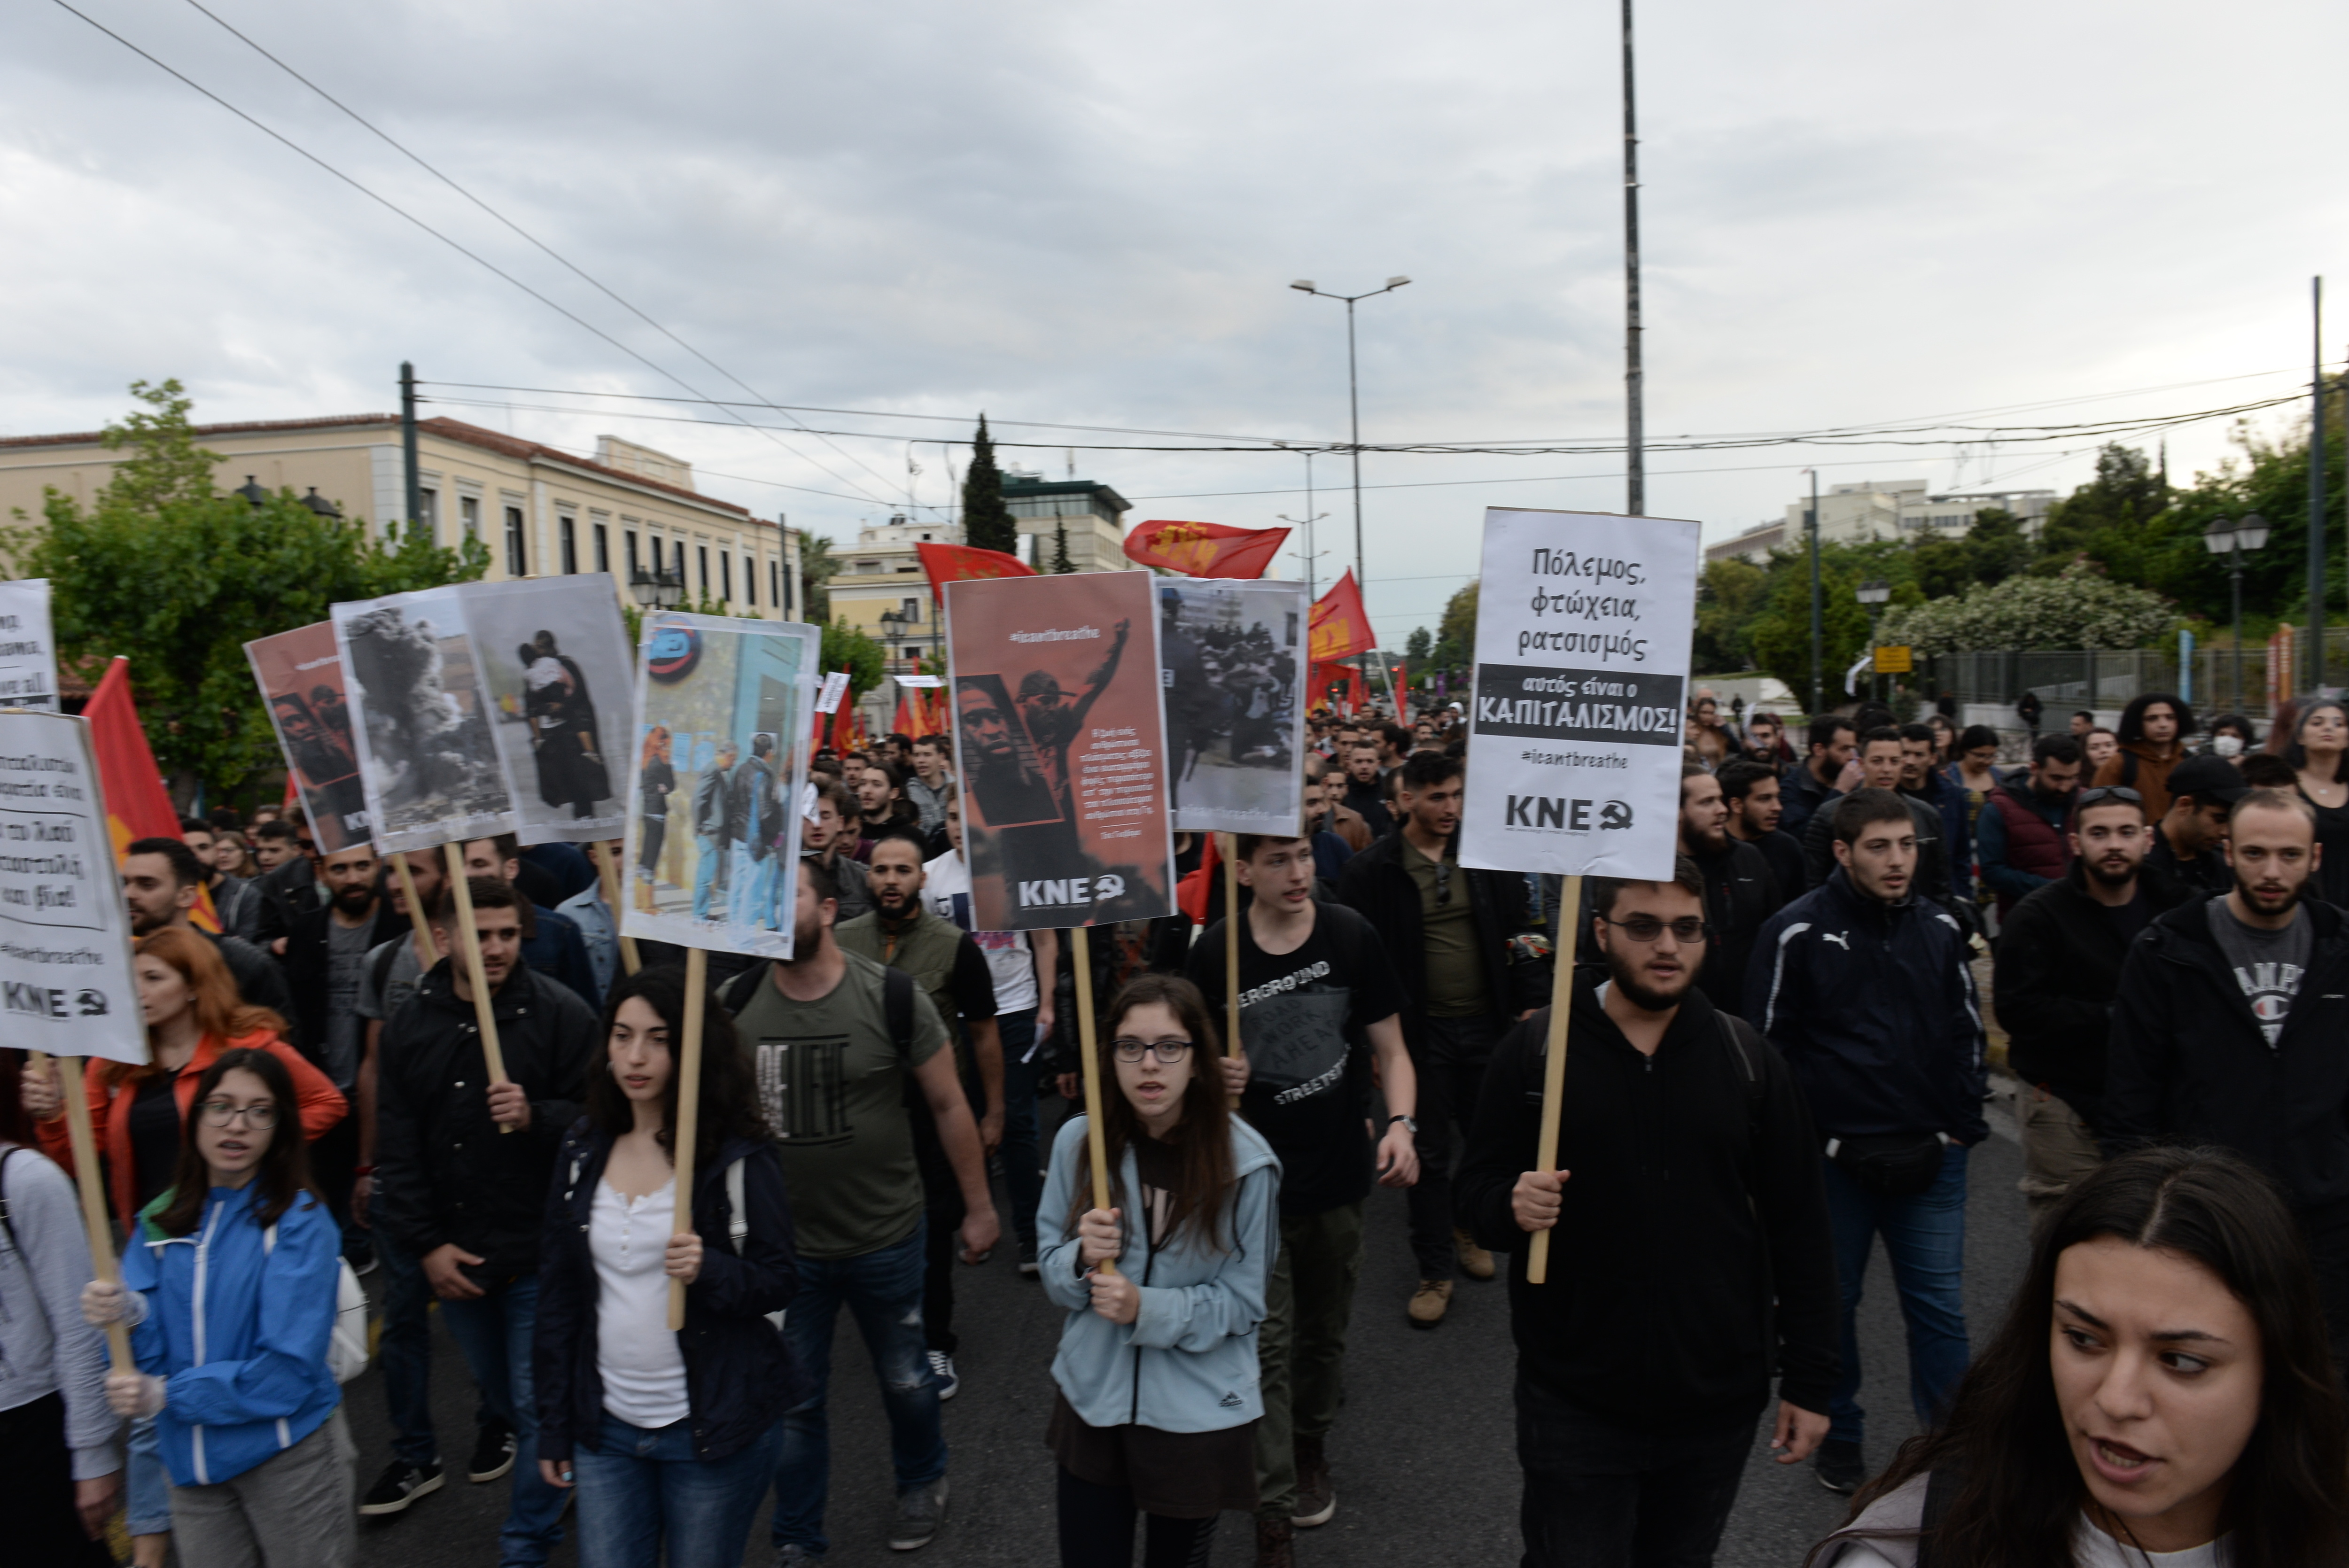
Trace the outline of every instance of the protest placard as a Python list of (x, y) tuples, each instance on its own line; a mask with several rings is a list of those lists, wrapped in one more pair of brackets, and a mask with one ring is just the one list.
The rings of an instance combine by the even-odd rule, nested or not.
[(148, 1043), (131, 965), (127, 916), (88, 726), (78, 717), (16, 710), (0, 712), (0, 1012), (10, 1045), (67, 1057), (97, 1056), (132, 1064), (148, 1061)]
[(1160, 650), (1173, 824), (1178, 830), (1294, 833), (1302, 818), (1302, 728), (1307, 707), (1304, 636), (1309, 607), (1303, 584), (1279, 582), (1159, 579)]
[(50, 585), (45, 578), (0, 582), (0, 707), (57, 711), (58, 684), (51, 623)]
[(1692, 633), (1698, 523), (1616, 515), (1492, 509), (1486, 511), (1475, 644), (1476, 665), (1460, 853), (1463, 865), (1505, 870), (1669, 879), (1676, 849), (1684, 704)]
[(586, 573), (526, 581), (472, 584), (461, 591), (466, 624), (491, 703), (492, 730), (513, 805), (516, 838), (523, 845), (557, 841), (580, 842), (617, 839), (624, 832), (627, 738), (633, 734), (634, 669), (614, 582), (607, 573)]
[(359, 768), (340, 654), (331, 620), (256, 640), (243, 645), (291, 776), (312, 827), (315, 843), (322, 853), (333, 854), (371, 838), (371, 825)]
[(1173, 855), (1165, 798), (1166, 757), (1154, 577), (1145, 573), (1090, 573), (952, 583), (947, 587), (947, 632), (961, 796), (976, 923), (989, 931), (1059, 928), (1163, 915), (1172, 912)]
[(796, 624), (669, 614), (645, 624), (637, 662), (636, 728), (631, 739), (627, 861), (636, 889), (622, 921), (626, 934), (699, 948), (779, 958), (792, 957), (801, 815), (794, 808), (807, 781), (808, 741), (821, 643), (820, 628)]
[(512, 831), (512, 802), (497, 757), (478, 659), (457, 589), (438, 588), (330, 607), (349, 701), (357, 715), (351, 727), (377, 849), (394, 853)]

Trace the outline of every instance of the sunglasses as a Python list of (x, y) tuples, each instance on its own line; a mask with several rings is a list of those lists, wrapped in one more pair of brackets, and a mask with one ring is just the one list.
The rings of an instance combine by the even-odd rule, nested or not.
[(1628, 940), (1640, 944), (1653, 944), (1668, 928), (1677, 943), (1692, 944), (1703, 939), (1708, 929), (1706, 921), (1697, 917), (1683, 917), (1668, 923), (1651, 916), (1636, 916), (1620, 922), (1606, 916), (1606, 923), (1622, 931)]

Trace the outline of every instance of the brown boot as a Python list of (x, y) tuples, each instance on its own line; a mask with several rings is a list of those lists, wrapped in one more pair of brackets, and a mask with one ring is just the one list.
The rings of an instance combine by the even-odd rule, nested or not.
[(1323, 1525), (1334, 1515), (1336, 1502), (1323, 1439), (1299, 1435), (1294, 1441), (1297, 1493), (1290, 1522), (1297, 1528), (1309, 1528)]
[(1454, 1282), (1448, 1279), (1438, 1281), (1422, 1279), (1409, 1301), (1408, 1316), (1414, 1328), (1430, 1329), (1438, 1326), (1445, 1315), (1454, 1289)]
[(1288, 1522), (1270, 1522), (1259, 1519), (1257, 1522), (1257, 1568), (1295, 1568), (1292, 1526)]
[(1487, 1282), (1495, 1276), (1495, 1265), (1491, 1253), (1479, 1245), (1464, 1229), (1455, 1228), (1455, 1246), (1462, 1273), (1474, 1279)]

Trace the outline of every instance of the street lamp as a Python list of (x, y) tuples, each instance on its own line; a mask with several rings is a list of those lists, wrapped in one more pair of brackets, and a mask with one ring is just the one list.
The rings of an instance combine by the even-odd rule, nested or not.
[[(1870, 671), (1873, 678), (1875, 651), (1880, 607), (1890, 598), (1890, 585), (1878, 578), (1862, 583), (1855, 591), (1855, 598), (1868, 609), (1870, 621)], [(1871, 692), (1880, 697), (1879, 682), (1871, 678)]]
[(1304, 559), (1309, 603), (1315, 598), (1314, 563), (1319, 553), (1314, 547), (1314, 524), (1330, 514), (1326, 512), (1316, 512), (1313, 508), (1312, 451), (1304, 452), (1306, 469), (1306, 492), (1305, 517), (1301, 519), (1292, 518), (1286, 514), (1278, 514), (1278, 520), (1303, 528), (1306, 535), (1301, 553)]
[(2242, 552), (2261, 550), (2269, 540), (2270, 527), (2258, 513), (2249, 513), (2237, 521), (2216, 518), (2205, 528), (2204, 542), (2208, 552), (2228, 557), (2232, 603), (2235, 687), (2235, 707), (2240, 711), (2247, 707), (2242, 676), (2241, 598)]
[(637, 567), (631, 571), (629, 581), (631, 594), (644, 609), (676, 609), (683, 604), (686, 595), (683, 570), (681, 564), (677, 572), (671, 573)]
[(1360, 469), (1359, 404), (1355, 327), (1355, 305), (1358, 301), (1398, 289), (1413, 281), (1405, 274), (1390, 277), (1382, 288), (1356, 295), (1343, 295), (1319, 291), (1312, 280), (1297, 280), (1289, 285), (1292, 289), (1319, 297), (1343, 301), (1347, 308), (1353, 497), (1356, 544), (1355, 573), (1358, 588), (1366, 588), (1363, 549)]

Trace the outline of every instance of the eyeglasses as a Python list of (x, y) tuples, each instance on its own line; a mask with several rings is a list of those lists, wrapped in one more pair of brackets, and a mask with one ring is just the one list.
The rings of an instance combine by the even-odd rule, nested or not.
[(2107, 799), (2142, 806), (2143, 799), (2139, 792), (2132, 789), (2119, 786), (2102, 786), (2079, 791), (2075, 806), (2075, 811), (2084, 810)]
[(275, 1125), (278, 1114), (276, 1106), (267, 1103), (240, 1106), (223, 1100), (213, 1099), (203, 1101), (199, 1108), (204, 1126), (225, 1129), (235, 1119), (242, 1116), (249, 1127), (257, 1130), (268, 1130)]
[(1172, 1065), (1183, 1061), (1193, 1045), (1189, 1040), (1172, 1037), (1148, 1042), (1132, 1037), (1119, 1037), (1113, 1040), (1112, 1045), (1117, 1059), (1128, 1063), (1139, 1063), (1147, 1052), (1164, 1065)]
[(1697, 917), (1683, 917), (1668, 923), (1651, 916), (1640, 915), (1621, 922), (1605, 916), (1606, 923), (1621, 930), (1629, 940), (1643, 944), (1656, 942), (1668, 928), (1677, 943), (1688, 944), (1704, 939), (1708, 929), (1706, 921)]

